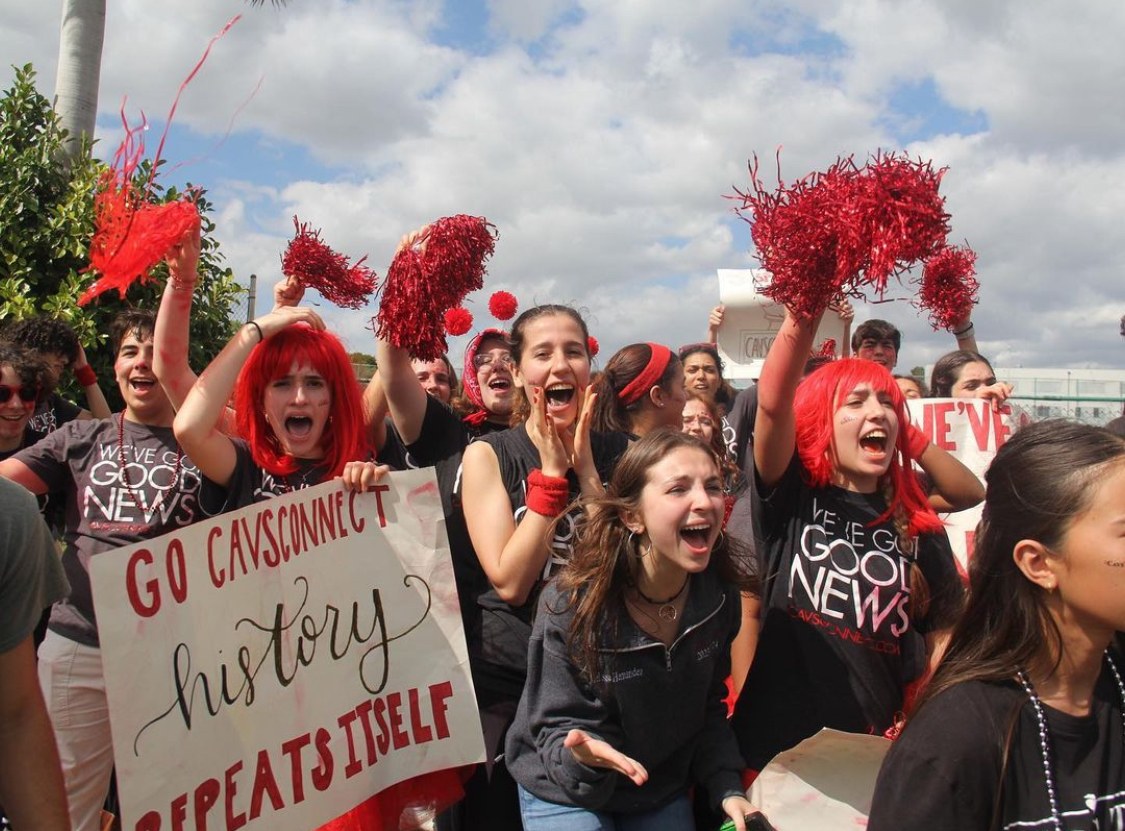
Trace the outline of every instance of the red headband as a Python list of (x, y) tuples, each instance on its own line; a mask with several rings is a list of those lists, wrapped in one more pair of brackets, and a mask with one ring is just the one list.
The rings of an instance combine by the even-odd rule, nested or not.
[(651, 355), (647, 364), (638, 376), (617, 393), (617, 397), (624, 405), (629, 405), (635, 402), (645, 395), (659, 380), (667, 368), (672, 356), (671, 351), (663, 345), (652, 343), (647, 343), (651, 350)]

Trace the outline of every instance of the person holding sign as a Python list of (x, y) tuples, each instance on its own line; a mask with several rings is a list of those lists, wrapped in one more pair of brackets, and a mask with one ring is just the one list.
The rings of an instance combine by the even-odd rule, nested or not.
[(1121, 649), (1125, 612), (1125, 441), (1099, 428), (1055, 419), (1025, 427), (1000, 448), (986, 475), (987, 494), (970, 569), (969, 600), (942, 661), (907, 726), (886, 757), (876, 785), (868, 827), (874, 831), (909, 828), (943, 829), (1125, 829), (1125, 656)]
[(661, 428), (634, 443), (619, 462), (606, 495), (589, 500), (571, 560), (541, 594), (530, 643), (528, 678), (506, 746), (509, 769), (520, 785), (521, 807), (526, 831), (629, 829), (639, 831), (694, 827), (688, 789), (697, 782), (741, 831), (754, 808), (745, 798), (740, 778), (744, 765), (726, 717), (725, 681), (730, 669), (729, 648), (740, 626), (740, 591), (757, 591), (756, 581), (742, 570), (731, 539), (721, 534), (724, 489), (720, 461), (708, 444), (686, 433)]
[(959, 350), (943, 355), (934, 365), (930, 378), (931, 398), (978, 398), (991, 401), (994, 412), (1011, 396), (1014, 388), (1011, 384), (997, 381), (993, 368), (985, 358), (975, 351)]
[(789, 313), (769, 351), (760, 380), (754, 456), (754, 514), (760, 533), (756, 547), (764, 582), (759, 643), (732, 719), (747, 763), (755, 770), (824, 727), (852, 732), (882, 734), (893, 731), (902, 711), (906, 686), (922, 677), (960, 610), (963, 589), (942, 523), (927, 502), (909, 465), (925, 451), (925, 439), (908, 431), (904, 399), (887, 369), (869, 360), (845, 359), (828, 363), (801, 380), (819, 318), (800, 319)]
[[(191, 389), (175, 419), (176, 434), (205, 477), (200, 506), (211, 516), (341, 476), (349, 462), (367, 466), (360, 392), (344, 348), (337, 338), (324, 330), (323, 320), (312, 309), (285, 305), (241, 327)], [(233, 391), (239, 439), (232, 438), (221, 431), (221, 423)]]

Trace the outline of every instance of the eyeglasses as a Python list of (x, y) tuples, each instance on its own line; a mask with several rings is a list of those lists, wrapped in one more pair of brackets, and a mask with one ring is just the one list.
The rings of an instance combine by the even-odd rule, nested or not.
[(27, 403), (33, 403), (38, 399), (41, 389), (37, 386), (18, 386), (0, 385), (0, 405), (9, 403), (13, 395), (17, 395), (22, 402)]
[(496, 355), (486, 353), (474, 356), (473, 361), (474, 367), (478, 370), (491, 365), (496, 364), (497, 366), (508, 367), (512, 366), (514, 363), (509, 352)]

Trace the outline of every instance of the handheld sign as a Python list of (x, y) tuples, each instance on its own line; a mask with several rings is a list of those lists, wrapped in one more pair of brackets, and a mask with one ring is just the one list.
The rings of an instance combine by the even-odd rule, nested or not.
[(188, 828), (235, 829), (315, 828), (396, 783), (431, 771), (483, 761), (484, 752), (440, 500), (432, 469), (392, 474), (368, 494), (347, 493), (338, 481), (281, 496), (150, 541), (98, 555), (90, 564), (125, 829), (141, 831)]

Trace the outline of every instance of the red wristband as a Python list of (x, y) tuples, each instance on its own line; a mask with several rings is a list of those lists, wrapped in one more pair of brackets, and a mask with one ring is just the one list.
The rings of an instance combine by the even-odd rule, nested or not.
[(82, 388), (89, 387), (97, 384), (97, 377), (95, 372), (91, 366), (88, 364), (80, 368), (73, 370), (74, 377)]
[(548, 517), (555, 517), (564, 512), (569, 502), (569, 483), (565, 477), (553, 477), (543, 474), (540, 469), (534, 469), (528, 474), (525, 502), (528, 509), (538, 514)]
[(908, 451), (912, 460), (918, 460), (928, 447), (931, 442), (924, 433), (912, 424), (908, 424), (906, 436)]

